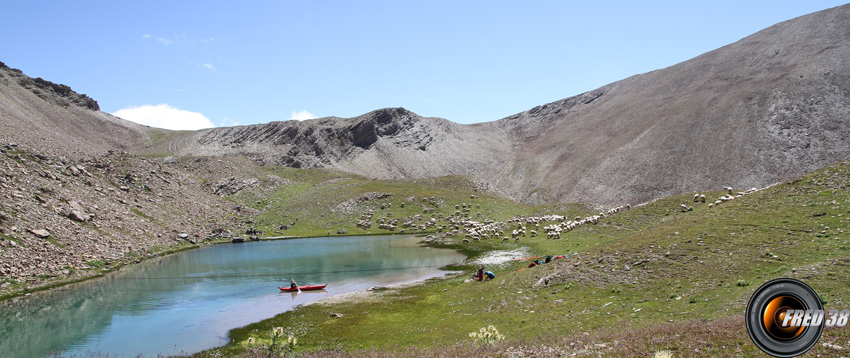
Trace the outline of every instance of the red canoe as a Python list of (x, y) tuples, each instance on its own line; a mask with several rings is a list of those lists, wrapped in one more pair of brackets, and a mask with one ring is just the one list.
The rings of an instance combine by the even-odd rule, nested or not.
[[(300, 286), (298, 287), (301, 291), (318, 290), (324, 289), (327, 285), (328, 284), (324, 284), (322, 285), (318, 285)], [(280, 290), (284, 292), (296, 292), (299, 290), (288, 287), (279, 287)]]

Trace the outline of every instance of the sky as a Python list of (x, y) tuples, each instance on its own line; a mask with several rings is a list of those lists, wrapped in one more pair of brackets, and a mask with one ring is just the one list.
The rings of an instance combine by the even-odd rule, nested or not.
[(0, 61), (27, 74), (66, 85), (97, 100), (102, 111), (151, 126), (172, 129), (196, 129), (332, 116), (351, 118), (382, 108), (403, 107), (425, 117), (439, 117), (466, 124), (497, 120), (539, 105), (580, 94), (631, 76), (671, 66), (736, 41), (779, 22), (843, 4), (839, 1), (634, 1), (508, 1), (490, 0), (368, 1), (189, 1), (86, 1), (0, 0), (4, 15), (0, 23)]

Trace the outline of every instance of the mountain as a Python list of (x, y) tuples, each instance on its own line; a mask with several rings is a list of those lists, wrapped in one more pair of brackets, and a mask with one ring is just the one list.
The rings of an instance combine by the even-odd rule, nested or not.
[(850, 58), (850, 4), (779, 23), (737, 42), (667, 68), (634, 76), (579, 95), (550, 103), (493, 122), (463, 125), (439, 118), (426, 118), (401, 108), (380, 109), (354, 118), (331, 117), (305, 121), (290, 121), (185, 132), (164, 131), (136, 125), (96, 110), (96, 103), (52, 84), (38, 87), (39, 79), (28, 81), (9, 68), (1, 68), (0, 103), (5, 128), (0, 129), (0, 140), (31, 143), (50, 152), (92, 154), (114, 148), (142, 154), (189, 156), (242, 155), (264, 164), (276, 164), (299, 168), (333, 168), (378, 179), (435, 177), (457, 174), (472, 175), (493, 190), (525, 203), (588, 202), (607, 204), (639, 203), (680, 192), (715, 189), (728, 186), (742, 189), (767, 186), (840, 161), (850, 156), (850, 70), (845, 59)]
[(58, 84), (39, 78), (30, 78), (17, 69), (11, 68), (0, 62), (0, 141), (7, 143), (15, 143), (47, 155), (64, 156), (74, 158), (83, 158), (103, 154), (111, 150), (132, 151), (151, 143), (150, 138), (151, 134), (164, 131), (133, 123), (100, 111), (98, 103), (86, 95), (77, 93), (66, 85)]
[(433, 177), (455, 174), (470, 174), (485, 180), (494, 176), (502, 169), (504, 161), (513, 155), (509, 139), (506, 134), (494, 127), (461, 125), (441, 118), (424, 118), (402, 108), (388, 108), (371, 112), (358, 117), (345, 119), (333, 117), (303, 121), (294, 120), (236, 127), (206, 129), (171, 138), (157, 146), (147, 149), (153, 153), (168, 151), (180, 156), (213, 155), (243, 155), (263, 163), (302, 168), (330, 167), (378, 179)]
[(671, 67), (631, 77), (576, 97), (547, 104), (490, 124), (509, 133), (517, 149), (514, 165), (519, 173), (509, 185), (514, 185), (513, 193), (518, 194), (540, 188), (545, 192), (536, 202), (578, 201), (639, 202), (674, 193), (731, 186), (738, 188), (761, 187), (794, 177), (842, 160), (850, 154), (850, 66), (850, 6), (846, 5), (780, 23), (734, 43)]

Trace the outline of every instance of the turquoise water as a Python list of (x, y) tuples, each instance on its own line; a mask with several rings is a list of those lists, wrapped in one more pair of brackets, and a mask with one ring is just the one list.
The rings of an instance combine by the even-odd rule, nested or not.
[[(63, 357), (86, 356), (95, 353), (130, 357), (191, 353), (228, 343), (227, 332), (231, 329), (274, 316), (295, 306), (335, 294), (364, 290), (369, 287), (413, 280), (440, 275), (438, 267), (459, 262), (465, 257), (453, 251), (420, 247), (413, 237), (364, 236), (358, 237), (301, 239), (212, 246), (179, 253), (140, 264), (104, 278), (89, 281), (0, 303), (0, 357), (41, 357), (50, 352), (62, 352)], [(290, 277), (301, 285), (329, 283), (326, 290), (299, 294), (281, 293), (277, 286), (288, 285)]]

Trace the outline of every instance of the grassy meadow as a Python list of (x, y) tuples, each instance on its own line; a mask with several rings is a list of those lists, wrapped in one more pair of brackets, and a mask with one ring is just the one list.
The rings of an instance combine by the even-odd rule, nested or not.
[[(850, 245), (846, 231), (850, 230), (850, 163), (844, 162), (710, 208), (707, 203), (693, 203), (693, 192), (666, 197), (564, 233), (559, 240), (525, 237), (518, 242), (489, 239), (463, 244), (459, 235), (442, 241), (437, 245), (453, 247), (471, 256), (467, 264), (446, 268), (454, 273), (443, 279), (432, 279), (420, 285), (377, 290), (346, 300), (335, 299), (302, 307), (231, 332), (231, 344), (197, 354), (201, 357), (230, 356), (267, 356), (275, 327), (282, 327), (283, 336), (295, 337), (298, 342), (274, 354), (318, 356), (636, 356), (765, 356), (749, 341), (742, 318), (747, 302), (755, 289), (772, 278), (789, 277), (803, 280), (818, 292), (826, 309), (850, 309), (850, 290), (846, 278), (850, 272)], [(370, 209), (376, 218), (437, 219), (438, 224), (467, 204), (469, 219), (504, 221), (515, 216), (557, 214), (571, 218), (606, 211), (606, 207), (584, 204), (529, 207), (477, 190), (475, 182), (465, 177), (406, 180), (373, 180), (325, 170), (262, 168), (267, 176), (286, 179), (274, 192), (244, 191), (229, 198), (258, 210), (256, 225), (268, 235), (323, 236), (345, 228), (347, 234), (383, 234), (389, 230), (355, 228), (354, 223)], [(512, 250), (524, 248), (530, 256), (576, 254), (528, 269), (528, 261), (513, 261), (488, 268), (498, 275), (493, 281), (468, 282), (476, 267), (475, 260), (495, 250)], [(807, 356), (840, 356), (850, 350), (850, 334), (847, 327), (827, 329), (817, 346)], [(490, 325), (499, 332), (482, 340), (469, 335)], [(704, 192), (709, 202), (727, 193), (725, 191)], [(360, 199), (369, 193), (391, 193), (378, 199)], [(290, 230), (278, 230), (280, 223), (296, 222)]]

